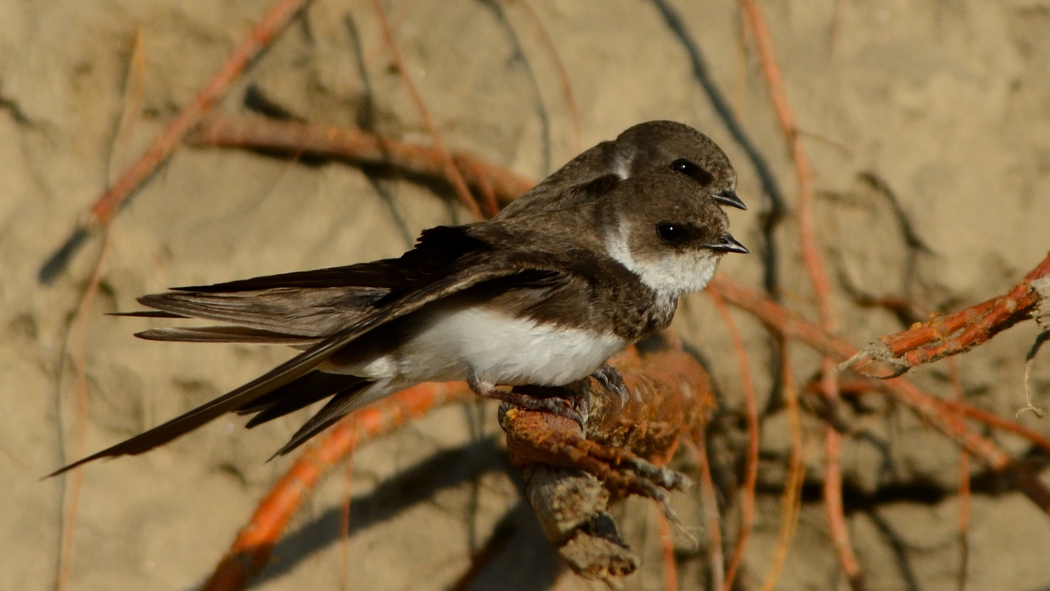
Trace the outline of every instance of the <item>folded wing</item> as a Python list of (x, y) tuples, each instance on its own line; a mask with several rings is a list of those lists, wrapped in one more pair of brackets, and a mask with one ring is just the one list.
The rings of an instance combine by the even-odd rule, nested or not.
[[(56, 471), (54, 475), (99, 458), (140, 454), (170, 441), (230, 411), (267, 412), (265, 421), (320, 399), (309, 395), (305, 404), (285, 402), (286, 396), (263, 398), (279, 389), (311, 384), (315, 377), (306, 377), (332, 355), (366, 333), (417, 310), (427, 304), (486, 282), (507, 282), (527, 285), (549, 285), (562, 272), (556, 264), (545, 264), (543, 257), (525, 256), (515, 249), (498, 249), (469, 233), (471, 226), (435, 228), (424, 233), (417, 247), (399, 259), (346, 267), (266, 277), (212, 286), (198, 286), (142, 298), (141, 302), (168, 314), (232, 322), (238, 326), (189, 329), (155, 329), (141, 334), (146, 339), (195, 341), (308, 343), (308, 347), (302, 353), (239, 388), (145, 432)], [(358, 383), (338, 380), (323, 387), (329, 395), (351, 395)], [(262, 296), (258, 303), (248, 301)]]

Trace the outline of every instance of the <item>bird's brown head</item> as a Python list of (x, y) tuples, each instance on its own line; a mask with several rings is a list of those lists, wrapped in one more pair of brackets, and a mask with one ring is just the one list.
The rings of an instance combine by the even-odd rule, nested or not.
[(725, 253), (748, 253), (747, 249), (732, 237), (728, 230), (728, 216), (716, 200), (710, 198), (709, 186), (667, 165), (640, 172), (621, 181), (602, 201), (602, 222), (605, 246), (609, 255), (640, 276), (647, 285), (661, 294), (676, 297), (682, 294), (701, 290), (712, 276), (718, 261)]
[(673, 121), (657, 120), (638, 124), (626, 130), (606, 149), (605, 154), (614, 173), (624, 179), (631, 178), (658, 169), (669, 168), (691, 179), (704, 189), (706, 195), (723, 205), (727, 205), (740, 209), (746, 209), (745, 204), (736, 195), (736, 174), (726, 154), (713, 140), (691, 126)]

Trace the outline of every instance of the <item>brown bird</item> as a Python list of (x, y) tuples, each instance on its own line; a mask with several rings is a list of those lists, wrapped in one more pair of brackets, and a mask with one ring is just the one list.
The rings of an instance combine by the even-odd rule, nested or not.
[(671, 166), (704, 186), (712, 198), (721, 203), (743, 210), (748, 209), (735, 193), (736, 174), (728, 158), (718, 145), (708, 137), (694, 128), (678, 122), (657, 120), (639, 124), (627, 129), (614, 140), (602, 142), (582, 153), (550, 175), (534, 188), (505, 207), (498, 217), (503, 218), (559, 207), (583, 197), (574, 187), (585, 185), (599, 178), (611, 175), (624, 179), (655, 168)]
[(495, 388), (499, 385), (561, 386), (594, 374), (615, 390), (623, 387), (616, 373), (604, 363), (620, 349), (670, 325), (680, 296), (704, 288), (724, 253), (748, 251), (728, 233), (728, 219), (720, 204), (744, 208), (734, 192), (736, 176), (725, 155), (710, 139), (684, 124), (658, 121), (638, 125), (582, 154), (490, 221), (425, 230), (412, 250), (395, 259), (185, 288), (141, 297), (138, 301), (157, 312), (130, 313), (136, 316), (209, 319), (227, 324), (213, 327), (151, 329), (136, 335), (148, 340), (285, 344), (301, 349), (300, 354), (249, 383), (150, 430), (58, 470), (54, 475), (98, 458), (142, 453), (168, 442), (228, 412), (255, 415), (246, 426), (253, 427), (326, 398), (331, 398), (275, 455), (284, 455), (355, 409), (419, 382), (465, 380), (478, 395), (561, 412), (547, 400)]

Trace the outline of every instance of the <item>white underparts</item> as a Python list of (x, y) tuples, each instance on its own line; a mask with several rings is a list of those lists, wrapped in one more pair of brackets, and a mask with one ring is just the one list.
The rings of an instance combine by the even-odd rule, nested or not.
[(419, 317), (418, 325), (395, 352), (365, 357), (344, 367), (326, 369), (368, 378), (408, 384), (429, 381), (465, 380), (471, 377), (494, 384), (517, 385), (533, 384), (554, 386), (563, 385), (590, 375), (628, 343), (616, 336), (577, 328), (565, 328), (516, 317), (495, 308), (482, 306), (460, 307), (445, 306), (432, 308)]

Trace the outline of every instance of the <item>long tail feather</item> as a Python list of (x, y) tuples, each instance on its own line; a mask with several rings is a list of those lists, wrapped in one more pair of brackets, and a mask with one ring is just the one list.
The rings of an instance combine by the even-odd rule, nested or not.
[(313, 436), (327, 428), (358, 407), (360, 403), (359, 396), (362, 390), (357, 389), (341, 393), (332, 398), (325, 406), (312, 417), (292, 436), (290, 440), (273, 455), (270, 459), (285, 455), (296, 449)]
[(256, 400), (250, 405), (250, 409), (242, 407), (235, 411), (239, 414), (258, 413), (245, 425), (248, 429), (293, 412), (329, 397), (343, 393), (355, 392), (373, 383), (355, 376), (332, 374), (316, 371), (277, 389)]
[(135, 336), (146, 340), (209, 343), (244, 343), (298, 345), (313, 344), (317, 342), (318, 338), (235, 326), (212, 326), (208, 327), (179, 328), (175, 327), (156, 328), (136, 333)]
[(297, 356), (279, 365), (265, 374), (222, 396), (147, 431), (59, 469), (46, 477), (52, 477), (84, 464), (101, 458), (140, 454), (173, 440), (211, 421), (225, 413), (246, 405), (256, 399), (310, 372), (357, 335), (358, 331), (348, 329), (329, 338)]
[(373, 304), (389, 292), (385, 289), (352, 287), (327, 288), (276, 288), (260, 291), (228, 292), (199, 292), (179, 291), (142, 296), (138, 301), (144, 305), (166, 313), (230, 323), (253, 329), (283, 334), (319, 338), (328, 336), (353, 323), (374, 310)]
[(145, 311), (121, 312), (115, 312), (107, 313), (108, 316), (129, 317), (154, 318), (181, 319), (189, 318), (189, 316), (167, 312), (151, 310)]

